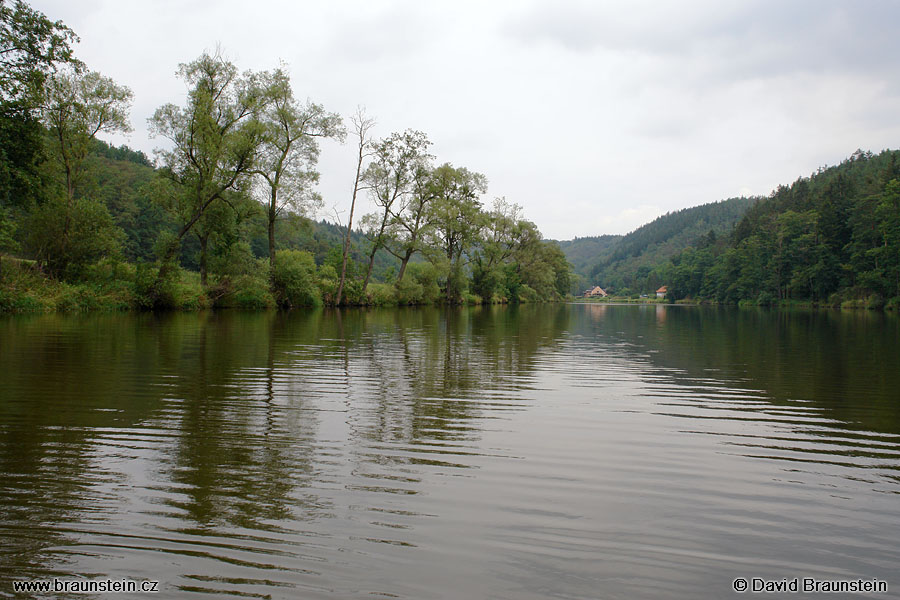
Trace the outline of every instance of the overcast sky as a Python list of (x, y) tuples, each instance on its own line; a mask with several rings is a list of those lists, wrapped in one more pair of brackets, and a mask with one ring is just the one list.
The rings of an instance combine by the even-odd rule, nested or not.
[[(164, 102), (184, 103), (186, 89), (174, 74), (179, 65), (218, 45), (240, 69), (267, 70), (287, 61), (296, 93), (347, 117), (361, 104), (378, 120), (377, 137), (410, 128), (427, 132), (438, 160), (484, 173), (490, 182), (488, 200), (499, 195), (519, 204), (547, 237), (560, 239), (629, 231), (666, 212), (740, 195), (767, 195), (776, 186), (848, 157), (856, 148), (875, 151), (900, 147), (900, 1), (637, 2), (561, 1), (416, 1), (300, 2), (200, 0), (33, 0), (32, 6), (71, 27), (81, 38), (76, 54), (91, 67), (134, 90), (133, 133), (122, 141), (149, 154), (164, 141), (148, 137), (147, 118)], [(345, 220), (355, 164), (352, 144), (325, 143), (320, 164), (326, 218), (336, 209)]]

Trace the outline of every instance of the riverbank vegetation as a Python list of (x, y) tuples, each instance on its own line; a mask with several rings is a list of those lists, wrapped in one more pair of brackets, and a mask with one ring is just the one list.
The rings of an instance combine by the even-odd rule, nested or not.
[[(559, 300), (569, 290), (569, 266), (557, 244), (543, 240), (535, 224), (525, 219), (519, 206), (501, 197), (485, 204), (487, 178), (480, 173), (436, 160), (426, 134), (410, 129), (379, 139), (372, 137), (374, 120), (361, 112), (351, 119), (351, 138), (359, 149), (351, 211), (346, 227), (309, 219), (324, 203), (316, 190), (319, 141), (347, 139), (345, 119), (312, 101), (299, 101), (283, 65), (268, 72), (241, 72), (217, 50), (179, 66), (177, 73), (188, 91), (185, 103), (161, 105), (150, 120), (151, 133), (162, 143), (153, 161), (139, 151), (108, 146), (98, 136), (130, 131), (131, 90), (83, 65), (74, 55), (75, 33), (21, 2), (0, 2), (0, 282), (0, 311), (127, 309), (263, 308), (280, 306), (453, 304)], [(353, 223), (354, 212), (365, 197), (376, 209)]]

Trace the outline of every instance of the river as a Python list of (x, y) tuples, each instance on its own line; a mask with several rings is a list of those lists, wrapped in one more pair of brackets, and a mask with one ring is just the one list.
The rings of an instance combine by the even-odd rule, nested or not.
[(528, 306), (243, 313), (52, 315), (3, 317), (0, 329), (0, 596), (13, 597), (13, 580), (158, 580), (161, 597), (310, 598), (730, 598), (735, 579), (877, 580), (890, 588), (876, 597), (900, 597), (900, 319), (891, 313), (572, 304)]

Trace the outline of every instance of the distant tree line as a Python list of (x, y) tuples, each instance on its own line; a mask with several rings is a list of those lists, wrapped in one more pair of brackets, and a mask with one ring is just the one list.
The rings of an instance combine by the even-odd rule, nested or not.
[(651, 295), (662, 286), (666, 286), (668, 299), (763, 305), (789, 304), (900, 309), (900, 151), (884, 151), (879, 154), (859, 150), (837, 166), (822, 168), (790, 185), (779, 186), (769, 197), (735, 198), (666, 214), (624, 236), (581, 238), (560, 244), (575, 268), (572, 291), (599, 284), (617, 296)]
[(607, 236), (580, 238), (560, 243), (568, 259), (575, 267), (576, 275), (573, 280), (577, 286), (573, 293), (594, 285), (599, 285), (618, 296), (652, 294), (665, 283), (668, 276), (667, 266), (672, 258), (686, 248), (710, 244), (727, 237), (744, 214), (759, 198), (738, 197), (667, 213), (623, 236)]
[[(267, 72), (241, 72), (217, 50), (178, 67), (187, 91), (185, 103), (161, 105), (150, 120), (151, 134), (165, 141), (152, 163), (143, 153), (103, 143), (97, 136), (130, 131), (131, 90), (86, 67), (71, 51), (78, 37), (60, 21), (53, 22), (21, 1), (1, 1), (0, 13), (0, 309), (14, 310), (40, 304), (37, 277), (81, 288), (62, 304), (92, 304), (78, 298), (115, 291), (117, 306), (164, 307), (493, 302), (555, 300), (570, 288), (569, 266), (558, 245), (543, 240), (535, 224), (524, 218), (520, 207), (501, 198), (486, 207), (487, 179), (480, 173), (434, 160), (426, 134), (411, 129), (376, 140), (370, 135), (375, 122), (361, 112), (351, 120), (358, 157), (350, 217), (342, 232), (335, 236), (332, 225), (308, 221), (324, 202), (316, 191), (320, 139), (346, 140), (345, 120), (315, 102), (297, 100), (284, 65)], [(358, 199), (369, 197), (377, 211), (352, 222)]]
[(884, 151), (877, 155), (858, 151), (838, 166), (820, 169), (812, 176), (799, 179), (789, 186), (779, 186), (769, 197), (751, 207), (728, 237), (703, 241), (677, 254), (661, 271), (673, 298), (705, 298), (732, 303), (743, 301), (764, 305), (787, 301), (813, 302), (821, 304), (878, 307), (900, 307), (900, 151)]

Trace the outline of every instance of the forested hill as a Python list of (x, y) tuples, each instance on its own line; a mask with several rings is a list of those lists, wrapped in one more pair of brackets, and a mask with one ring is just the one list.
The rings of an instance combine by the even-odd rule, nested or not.
[(607, 250), (621, 240), (623, 236), (619, 235), (603, 235), (598, 236), (578, 238), (557, 242), (576, 273), (586, 278), (591, 268), (596, 264), (597, 257), (605, 254)]
[(871, 307), (900, 305), (900, 151), (884, 151), (877, 155), (858, 151), (838, 166), (820, 169), (810, 177), (800, 178), (789, 186), (781, 186), (768, 198), (749, 209), (728, 239), (680, 252), (661, 272), (674, 298), (707, 298), (725, 302), (749, 301), (764, 305), (779, 301), (806, 301), (835, 305), (847, 302)]
[(599, 285), (623, 294), (654, 291), (661, 283), (656, 269), (688, 246), (713, 242), (723, 236), (727, 236), (746, 210), (756, 202), (758, 198), (734, 198), (666, 214), (624, 236), (604, 236), (592, 238), (584, 238), (559, 243), (576, 272), (584, 278), (581, 282), (584, 286)]

